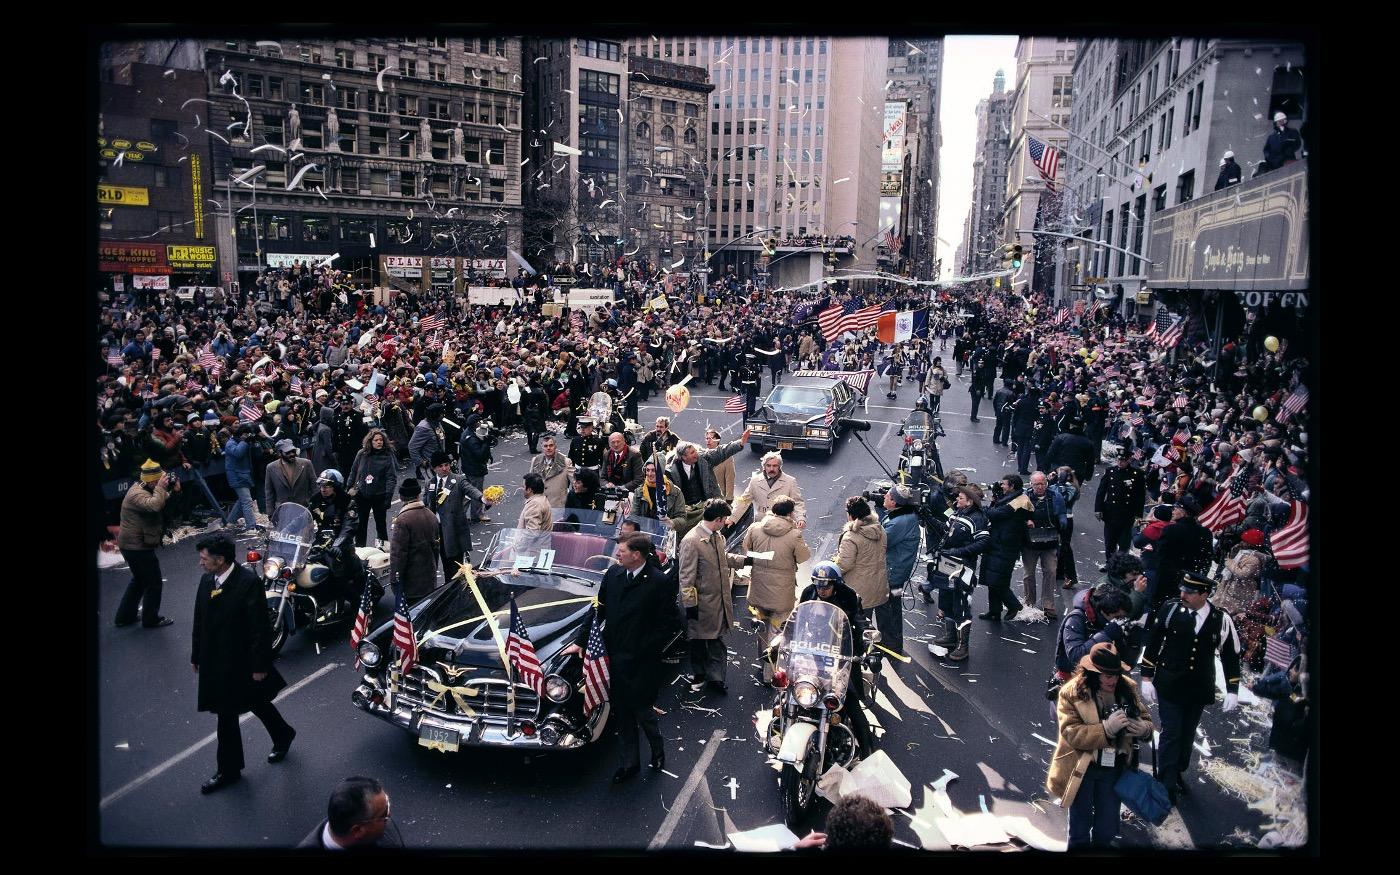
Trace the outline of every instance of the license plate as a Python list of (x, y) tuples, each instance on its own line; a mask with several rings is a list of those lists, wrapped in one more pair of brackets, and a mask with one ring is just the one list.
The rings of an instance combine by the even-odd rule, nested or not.
[(777, 444), (777, 448), (781, 450), (790, 449), (794, 449), (794, 443), (791, 441), (778, 441)]
[(460, 732), (454, 729), (425, 725), (420, 727), (418, 744), (427, 748), (449, 753), (458, 752), (461, 740)]

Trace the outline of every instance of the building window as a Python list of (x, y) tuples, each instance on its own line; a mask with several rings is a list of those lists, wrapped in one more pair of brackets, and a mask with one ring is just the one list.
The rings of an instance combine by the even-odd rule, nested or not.
[(341, 151), (353, 153), (357, 151), (357, 125), (352, 122), (343, 122), (339, 124), (338, 141)]
[[(505, 161), (505, 141), (500, 139), (493, 139), (489, 141), (489, 159), (488, 163), (492, 165), (504, 165)], [(614, 144), (614, 158), (616, 148)]]
[(478, 54), (489, 55), (491, 52), (491, 39), (484, 37), (478, 39)]
[(435, 81), (443, 82), (447, 81), (447, 65), (444, 63), (429, 62), (429, 70), (430, 78)]
[(265, 239), (287, 240), (291, 239), (291, 230), (290, 217), (276, 214), (268, 216), (266, 229), (264, 235)]
[(620, 77), (618, 75), (585, 69), (580, 71), (580, 92), (615, 96), (619, 94)]
[(430, 39), (430, 46), (440, 49), (448, 49), (448, 38), (444, 37), (434, 37)]
[(641, 122), (636, 129), (636, 136), (640, 139), (650, 139), (650, 126), (645, 122)]
[(652, 99), (649, 97), (640, 97), (635, 100), (637, 109), (649, 112), (653, 109)]
[(506, 124), (506, 108), (500, 105), (494, 106), (495, 122), (498, 126)]
[(490, 201), (498, 203), (504, 203), (505, 199), (505, 180), (499, 179), (492, 179), (490, 182), (490, 188), (489, 195)]
[(347, 88), (341, 88), (336, 90), (337, 100), (337, 106), (342, 109), (354, 110), (358, 108), (358, 91)]
[(401, 116), (418, 116), (420, 105), (418, 96), (398, 95), (397, 102), (397, 114)]
[(403, 38), (402, 41), (403, 44), (409, 46), (417, 46), (417, 38)]
[[(1144, 236), (1144, 225), (1147, 194), (1143, 194), (1137, 198), (1134, 204), (1133, 252), (1141, 254)], [(1132, 259), (1132, 274), (1137, 275), (1140, 271), (1140, 260), (1137, 256)]]
[(341, 190), (352, 193), (358, 193), (359, 189), (360, 169), (351, 167), (342, 169)]
[(303, 215), (301, 220), (302, 228), (302, 242), (330, 242), (330, 220), (328, 216), (322, 215)]
[(400, 183), (399, 192), (402, 197), (416, 197), (417, 193), (416, 184), (416, 174), (409, 171), (402, 171), (400, 177)]
[(387, 196), (389, 192), (388, 172), (384, 170), (372, 170), (370, 172), (370, 187), (372, 195)]
[(1194, 170), (1190, 170), (1180, 175), (1178, 179), (1177, 192), (1177, 203), (1180, 204), (1190, 201), (1194, 195)]
[(1152, 133), (1152, 125), (1149, 124), (1141, 139), (1140, 157), (1140, 161), (1146, 161), (1150, 158), (1150, 154)]
[(674, 131), (669, 125), (663, 127), (660, 131), (660, 142), (667, 145), (671, 145), (675, 143), (674, 135)]
[(372, 90), (367, 92), (367, 107), (370, 111), (380, 113), (388, 113), (390, 110), (389, 94)]
[(1169, 107), (1164, 124), (1165, 140), (1163, 148), (1168, 150), (1172, 144), (1172, 140), (1174, 124), (1174, 107)]
[(263, 76), (250, 74), (245, 77), (245, 84), (248, 90), (248, 96), (255, 98), (262, 98), (264, 93), (263, 88)]
[(314, 106), (320, 106), (324, 105), (324, 86), (317, 84), (305, 84), (302, 89), (302, 102)]
[[(1096, 247), (1096, 261), (1095, 274), (1100, 273), (1099, 263), (1103, 264), (1102, 273), (1106, 275), (1111, 271), (1111, 265), (1112, 251), (1101, 247)], [(1112, 245), (1113, 236), (1114, 212), (1111, 208), (1105, 212), (1103, 227), (1104, 227), (1102, 242)]]
[(495, 55), (499, 57), (506, 57), (506, 40), (503, 38), (495, 38)]
[(472, 164), (476, 164), (480, 163), (480, 143), (479, 138), (469, 136), (464, 138), (463, 151), (464, 160), (468, 163)]
[(283, 81), (280, 77), (269, 77), (268, 82), (269, 89), (268, 98), (272, 100), (281, 100), (283, 96), (283, 89), (282, 85)]
[(341, 48), (342, 49), (336, 49), (334, 54), (336, 66), (342, 68), (350, 68), (352, 65), (352, 54), (349, 50)]
[(661, 102), (661, 112), (668, 114), (676, 114), (676, 102), (673, 100), (663, 100)]
[(308, 121), (303, 124), (303, 145), (305, 149), (310, 149), (319, 150), (324, 148), (323, 130), (324, 122), (320, 121)]
[(169, 187), (169, 172), (168, 168), (158, 166), (154, 168), (154, 187), (161, 188)]
[(435, 173), (431, 178), (431, 191), (435, 196), (445, 198), (450, 195), (449, 180), (449, 176), (444, 173)]
[(1153, 196), (1153, 214), (1166, 209), (1167, 194), (1166, 193), (1167, 186), (1164, 184), (1154, 189)]
[(1129, 205), (1125, 202), (1121, 207), (1119, 213), (1119, 239), (1117, 257), (1117, 275), (1125, 275), (1126, 261), (1126, 251), (1128, 242), (1129, 220)]
[(694, 128), (687, 128), (684, 134), (684, 143), (689, 146), (693, 146), (697, 144), (698, 139), (697, 134)]
[(1157, 150), (1160, 155), (1164, 147), (1164, 142), (1167, 131), (1167, 117), (1164, 113), (1159, 120)]
[(1187, 90), (1186, 99), (1186, 110), (1184, 114), (1183, 137), (1189, 136), (1191, 129), (1191, 116), (1195, 95), (1194, 91)]
[(827, 53), (827, 39), (821, 39), (819, 45), (819, 53), (823, 55)]
[(400, 76), (407, 78), (416, 78), (417, 74), (417, 64), (416, 60), (400, 58), (399, 64)]
[(266, 142), (272, 144), (280, 146), (285, 146), (284, 133), (284, 117), (279, 113), (265, 113), (263, 117), (262, 132)]
[(388, 147), (388, 129), (384, 127), (371, 126), (369, 129), (369, 154), (373, 155), (386, 156), (389, 154)]
[(376, 73), (385, 69), (387, 65), (387, 57), (383, 54), (369, 53), (367, 57), (371, 71)]
[(1191, 122), (1193, 131), (1199, 129), (1202, 108), (1204, 81), (1197, 85), (1195, 92), (1195, 107)]
[(1072, 104), (1072, 76), (1066, 75), (1058, 75), (1053, 77), (1052, 106), (1058, 108), (1070, 108)]
[(447, 120), (449, 117), (449, 104), (447, 100), (430, 98), (428, 101), (428, 113), (430, 118), (442, 120)]

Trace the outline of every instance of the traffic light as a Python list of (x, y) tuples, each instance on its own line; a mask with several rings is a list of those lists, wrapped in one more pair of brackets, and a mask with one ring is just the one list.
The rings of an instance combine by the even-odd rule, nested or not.
[(1013, 244), (1003, 244), (1000, 248), (1000, 259), (1002, 269), (1006, 269), (1013, 256)]
[(1022, 265), (1023, 261), (1022, 257), (1023, 251), (1023, 247), (1018, 243), (1011, 246), (1011, 264), (1014, 269), (1019, 269)]

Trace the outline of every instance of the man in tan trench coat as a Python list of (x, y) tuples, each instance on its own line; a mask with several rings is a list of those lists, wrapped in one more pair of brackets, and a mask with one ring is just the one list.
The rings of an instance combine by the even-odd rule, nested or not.
[(746, 530), (743, 541), (744, 552), (773, 553), (773, 559), (754, 560), (747, 600), (750, 612), (760, 624), (759, 635), (760, 654), (763, 661), (763, 679), (765, 683), (772, 683), (773, 665), (767, 655), (770, 642), (794, 609), (797, 594), (796, 579), (797, 568), (811, 557), (811, 552), (803, 537), (802, 532), (793, 521), (794, 503), (791, 498), (779, 497), (764, 517)]
[(712, 499), (705, 503), (701, 521), (684, 536), (679, 547), (681, 599), (687, 610), (687, 634), (690, 641), (691, 671), (691, 691), (698, 691), (707, 681), (711, 691), (725, 695), (726, 650), (722, 637), (734, 624), (732, 592), (732, 571), (754, 563), (742, 555), (728, 553), (720, 530), (726, 526), (731, 513), (730, 505), (721, 499)]

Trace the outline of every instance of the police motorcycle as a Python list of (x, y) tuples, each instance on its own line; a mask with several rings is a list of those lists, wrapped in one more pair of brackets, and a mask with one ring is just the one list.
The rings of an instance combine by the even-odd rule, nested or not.
[(939, 417), (928, 409), (926, 401), (921, 398), (901, 425), (898, 434), (905, 438), (897, 469), (908, 477), (905, 482), (927, 489), (936, 478), (940, 483), (944, 475), (936, 438), (946, 436)]
[(599, 429), (605, 442), (608, 436), (614, 432), (623, 433), (627, 446), (634, 446), (637, 434), (641, 432), (640, 425), (635, 421), (624, 419), (621, 407), (613, 395), (605, 391), (599, 391), (590, 396), (586, 407), (587, 415), (591, 417)]
[(291, 502), (278, 506), (271, 518), (263, 551), (250, 550), (247, 554), (248, 564), (261, 571), (273, 633), (272, 652), (277, 655), (290, 637), (302, 628), (323, 629), (350, 622), (357, 614), (357, 601), (368, 578), (373, 599), (376, 604), (385, 592), (378, 576), (389, 572), (389, 553), (372, 547), (353, 548), (353, 533), (318, 532), (314, 516), (306, 507)]
[[(861, 672), (865, 690), (874, 690), (869, 656), (857, 656), (850, 622), (841, 607), (829, 602), (816, 600), (799, 603), (773, 646), (777, 654), (773, 684), (779, 691), (767, 716), (767, 725), (757, 727), (766, 753), (775, 756), (781, 768), (779, 783), (783, 799), (785, 822), (791, 827), (796, 826), (809, 809), (821, 776), (835, 764), (847, 769), (860, 757), (860, 746), (850, 723), (847, 694), (852, 693), (852, 672)], [(879, 638), (879, 631), (870, 628), (863, 634), (867, 652)], [(862, 707), (857, 700), (850, 707)]]

